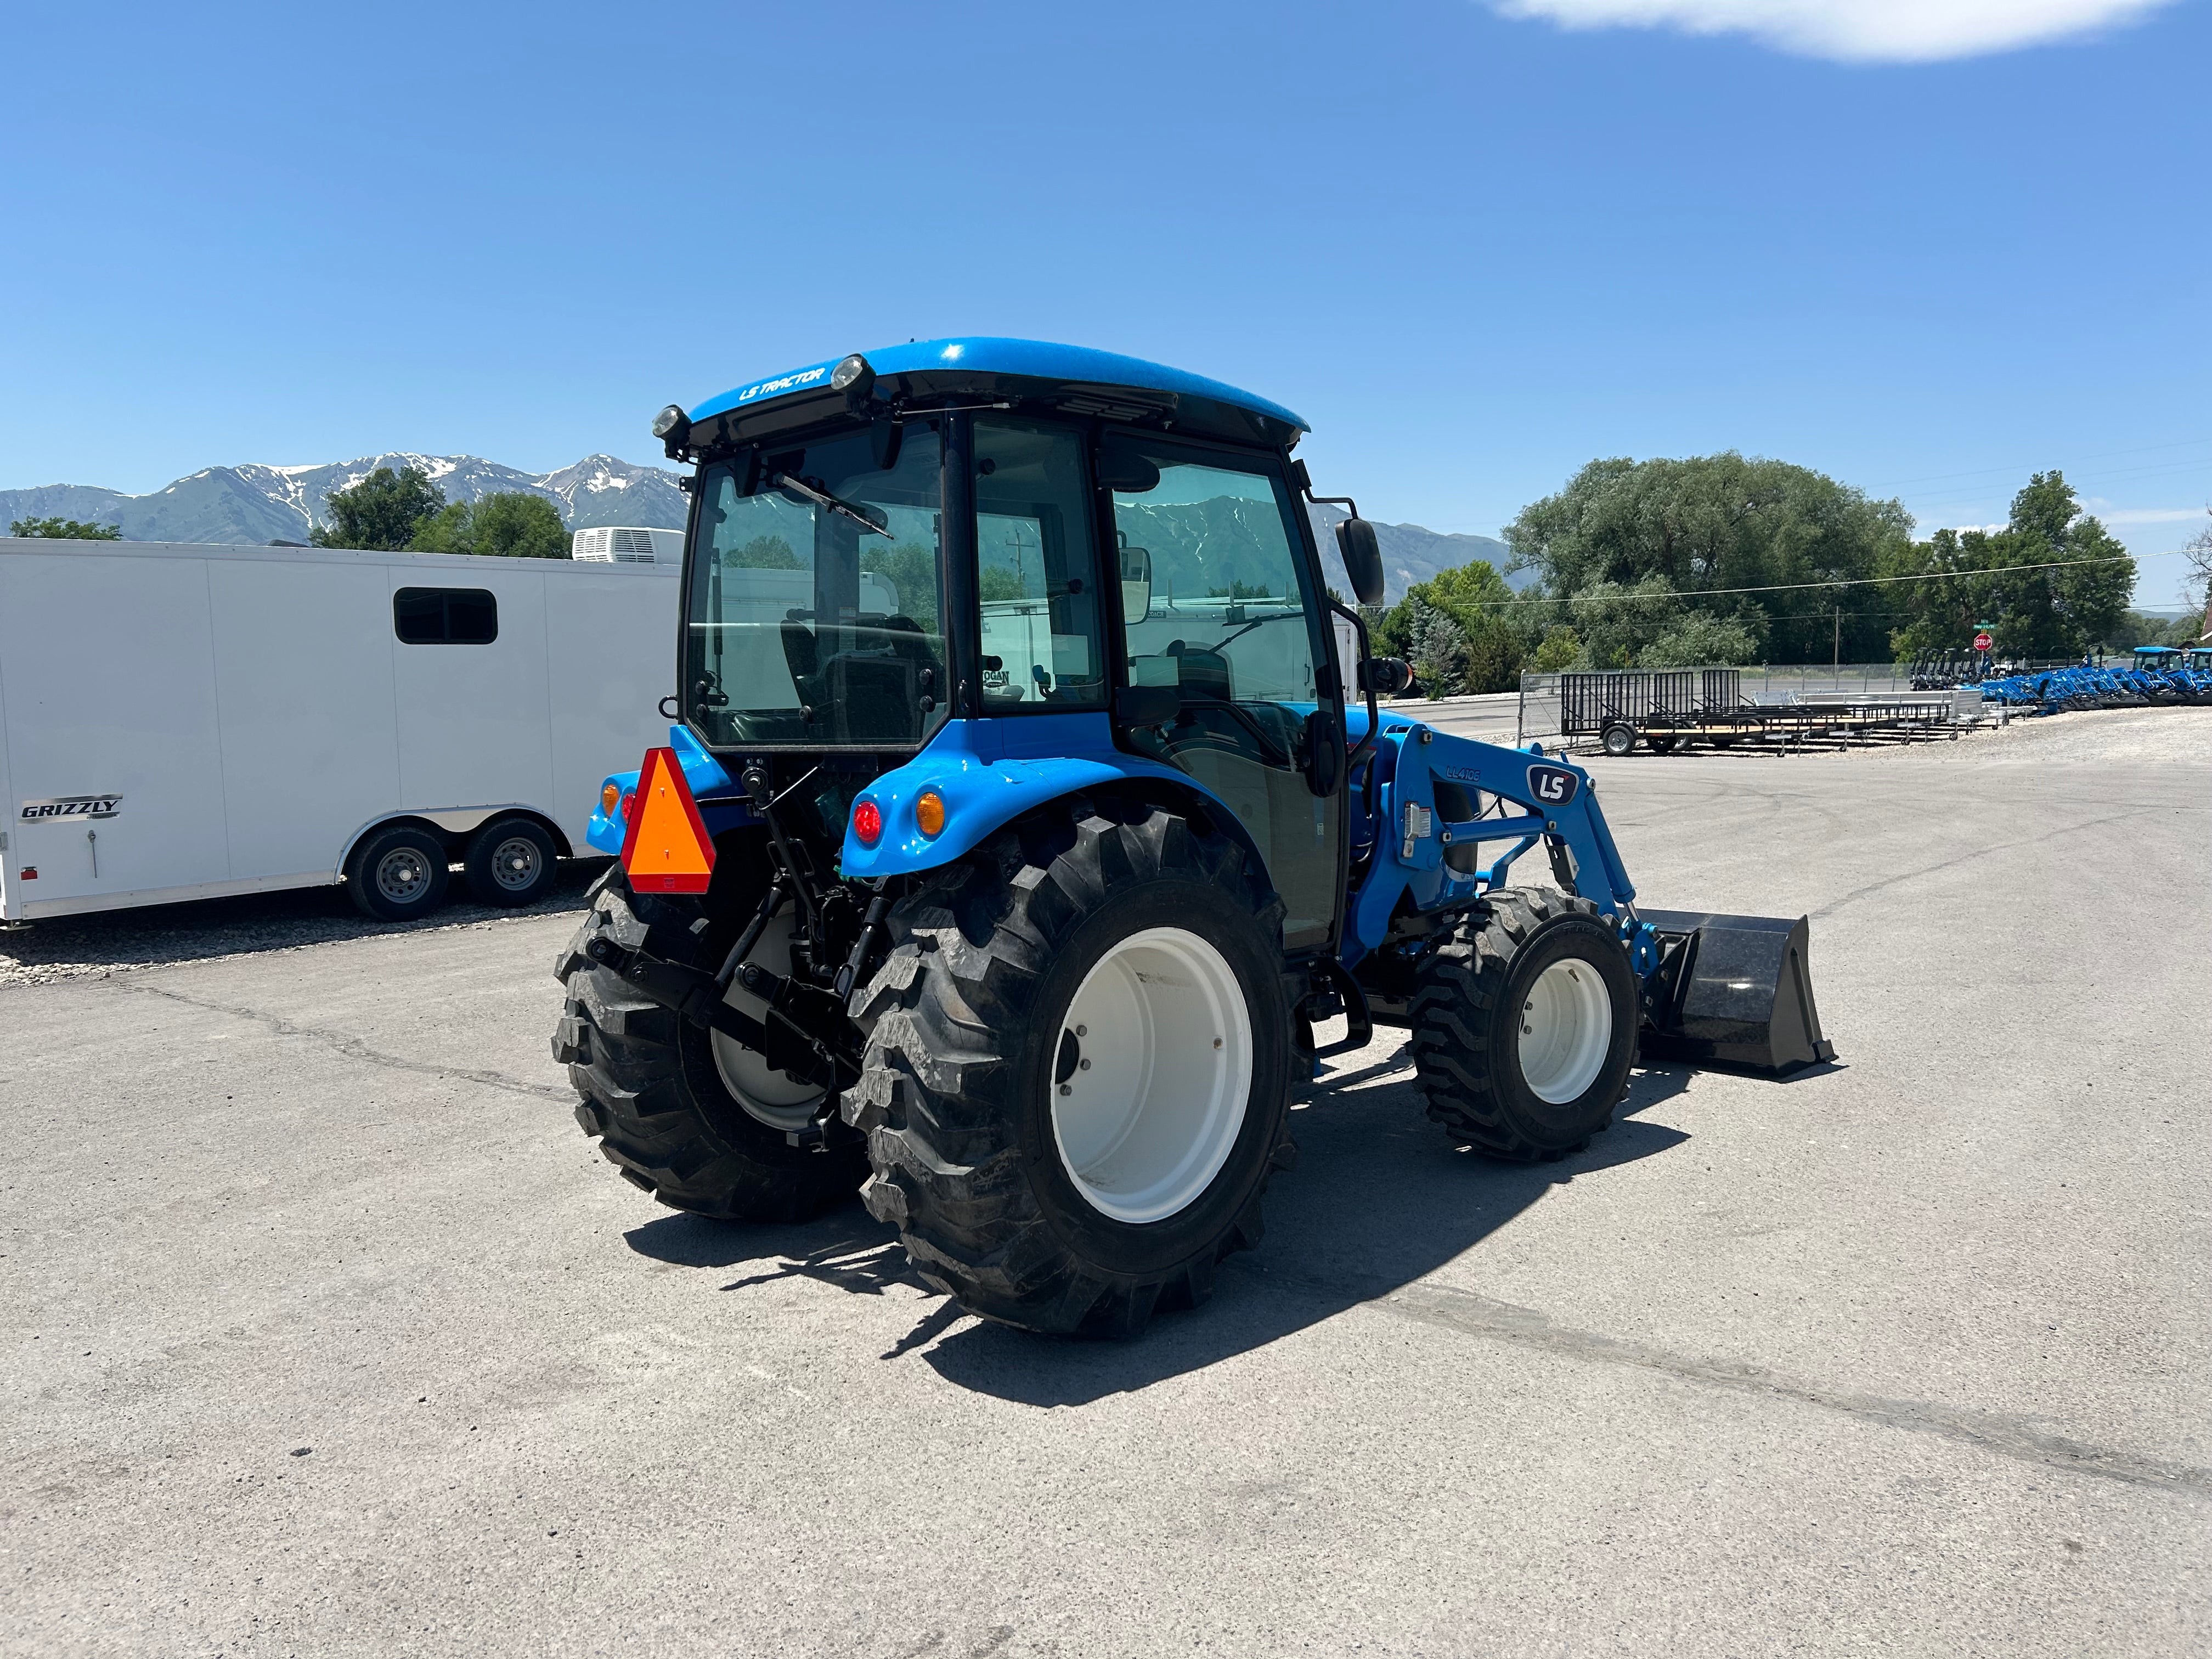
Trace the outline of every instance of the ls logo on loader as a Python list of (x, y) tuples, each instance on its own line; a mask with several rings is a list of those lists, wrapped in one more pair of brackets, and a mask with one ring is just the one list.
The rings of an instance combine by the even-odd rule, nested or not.
[(1536, 765), (1528, 769), (1528, 783), (1534, 799), (1549, 806), (1564, 806), (1574, 799), (1580, 781), (1575, 773), (1562, 768)]

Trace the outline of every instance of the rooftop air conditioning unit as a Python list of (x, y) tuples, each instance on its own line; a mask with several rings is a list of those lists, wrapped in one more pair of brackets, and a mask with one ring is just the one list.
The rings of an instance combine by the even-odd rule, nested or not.
[(572, 557), (580, 561), (641, 564), (682, 563), (684, 533), (682, 530), (619, 526), (599, 526), (576, 531), (573, 539)]

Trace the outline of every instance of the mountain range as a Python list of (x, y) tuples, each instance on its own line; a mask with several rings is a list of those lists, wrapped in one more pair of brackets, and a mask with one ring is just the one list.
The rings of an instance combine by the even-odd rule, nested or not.
[(147, 495), (133, 495), (92, 486), (58, 485), (0, 492), (0, 526), (25, 519), (55, 517), (114, 525), (128, 540), (251, 544), (306, 541), (310, 532), (328, 520), (327, 497), (382, 468), (418, 467), (453, 502), (501, 492), (526, 492), (551, 500), (571, 530), (611, 525), (679, 528), (685, 521), (685, 501), (672, 472), (597, 454), (549, 474), (532, 474), (473, 457), (391, 453), (359, 459), (312, 466), (240, 465), (205, 468)]
[[(399, 452), (316, 466), (277, 466), (256, 464), (206, 468), (145, 495), (134, 495), (94, 486), (61, 484), (0, 492), (0, 527), (19, 520), (53, 517), (114, 525), (127, 540), (262, 545), (279, 542), (305, 543), (313, 529), (328, 521), (327, 495), (354, 484), (377, 467), (417, 467), (453, 501), (471, 501), (497, 492), (526, 492), (550, 499), (571, 530), (605, 526), (683, 527), (687, 503), (673, 472), (597, 453), (553, 472), (536, 475), (471, 456), (430, 456)], [(1503, 572), (1509, 550), (1491, 537), (1436, 532), (1417, 525), (1376, 523), (1385, 567), (1388, 599), (1394, 602), (1412, 585), (1472, 560), (1486, 559)], [(1309, 507), (1318, 539), (1334, 566), (1333, 524), (1345, 515), (1334, 507)], [(1507, 578), (1516, 589), (1534, 580), (1529, 572)]]

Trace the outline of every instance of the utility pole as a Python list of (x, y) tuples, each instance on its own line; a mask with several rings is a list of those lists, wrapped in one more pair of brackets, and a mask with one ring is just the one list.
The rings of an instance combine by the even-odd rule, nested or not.
[(1832, 648), (1832, 672), (1839, 678), (1840, 646), (1840, 605), (1835, 611), (1834, 630)]

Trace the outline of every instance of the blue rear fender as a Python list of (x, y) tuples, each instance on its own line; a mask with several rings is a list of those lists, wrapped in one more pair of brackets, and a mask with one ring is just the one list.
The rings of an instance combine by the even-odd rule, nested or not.
[[(739, 802), (714, 802), (706, 798), (735, 789), (735, 781), (686, 726), (672, 726), (667, 746), (674, 750), (693, 797), (701, 803), (703, 818), (711, 835), (741, 823), (753, 821), (750, 808)], [(589, 820), (586, 840), (594, 850), (613, 857), (621, 855), (628, 826), (620, 811), (620, 803), (635, 791), (642, 771), (642, 756), (640, 769), (608, 775), (604, 781), (600, 795)], [(611, 812), (605, 808), (605, 791), (611, 787), (616, 791), (617, 808)], [(737, 817), (728, 816), (733, 808)]]
[[(863, 844), (848, 817), (839, 866), (845, 878), (873, 878), (926, 872), (958, 861), (1014, 820), (1053, 801), (1105, 787), (1133, 784), (1154, 798), (1198, 798), (1212, 804), (1220, 826), (1257, 854), (1234, 814), (1191, 775), (1116, 749), (1107, 714), (1098, 712), (949, 720), (915, 757), (869, 782), (854, 798), (854, 808), (872, 802), (882, 814), (883, 830), (874, 847)], [(916, 800), (932, 791), (945, 803), (944, 828), (934, 836), (924, 833), (916, 816)]]

